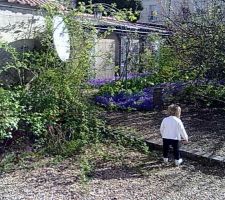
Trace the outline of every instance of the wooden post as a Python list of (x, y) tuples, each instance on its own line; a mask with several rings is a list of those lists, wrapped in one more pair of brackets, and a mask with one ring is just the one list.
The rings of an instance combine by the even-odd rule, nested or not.
[(154, 88), (153, 93), (153, 103), (154, 109), (157, 109), (162, 110), (163, 108), (163, 98), (162, 100), (163, 92), (163, 88), (157, 87), (158, 88)]

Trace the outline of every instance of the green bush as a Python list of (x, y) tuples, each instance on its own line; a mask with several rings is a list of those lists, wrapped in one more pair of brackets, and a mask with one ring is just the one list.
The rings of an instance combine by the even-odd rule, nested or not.
[[(175, 82), (179, 80), (188, 80), (189, 77), (185, 76), (187, 75), (181, 71), (180, 68), (182, 66), (182, 62), (180, 60), (177, 56), (174, 50), (168, 43), (168, 41), (164, 41), (161, 37), (157, 37), (157, 40), (162, 41), (157, 52), (155, 52), (147, 48), (144, 51), (140, 56), (141, 63), (139, 64), (142, 66), (142, 70), (146, 71), (150, 74), (145, 77), (138, 77), (131, 79), (125, 80), (121, 80), (111, 83), (104, 85), (100, 88), (100, 94), (104, 94), (107, 93), (112, 95), (123, 91), (129, 93), (137, 92), (147, 87), (152, 86), (159, 83), (168, 82)], [(150, 38), (150, 40), (156, 40)]]
[(20, 118), (21, 113), (23, 109), (23, 107), (22, 107), (17, 99), (18, 98), (17, 93), (12, 91), (1, 88), (0, 89), (0, 141), (4, 139), (12, 137), (12, 132), (17, 129), (18, 129)]
[(184, 102), (188, 104), (191, 104), (202, 107), (213, 107), (220, 108), (225, 107), (225, 87), (224, 85), (214, 84), (205, 84), (207, 85), (201, 84), (203, 85), (193, 85), (188, 87), (183, 91), (179, 97), (176, 97), (177, 100), (180, 101)]
[[(5, 74), (12, 68), (21, 75), (21, 81), (15, 83), (11, 85), (5, 85), (9, 90), (0, 89), (0, 106), (1, 110), (0, 125), (0, 140), (12, 136), (12, 132), (21, 131), (27, 136), (32, 138), (37, 147), (43, 148), (51, 153), (65, 155), (70, 152), (74, 152), (90, 142), (96, 142), (99, 138), (104, 130), (104, 124), (102, 120), (98, 118), (96, 110), (89, 104), (89, 97), (86, 91), (86, 82), (91, 64), (90, 59), (90, 53), (93, 47), (93, 37), (96, 32), (94, 27), (87, 24), (84, 26), (79, 20), (75, 20), (73, 11), (65, 16), (65, 21), (73, 34), (71, 34), (71, 45), (72, 50), (70, 61), (64, 63), (59, 60), (52, 43), (52, 20), (50, 12), (46, 18), (47, 30), (42, 36), (42, 49), (37, 52), (18, 52), (13, 48), (5, 44), (1, 46), (10, 54), (12, 58), (3, 68)], [(25, 69), (34, 76), (24, 80), (24, 74), (22, 73)], [(90, 30), (85, 29), (89, 26)]]
[(153, 86), (153, 85), (158, 82), (152, 82), (154, 81), (152, 77), (153, 76), (148, 76), (144, 77), (137, 77), (132, 79), (126, 80), (119, 80), (113, 83), (106, 84), (100, 87), (100, 89), (99, 93), (102, 94), (109, 94), (113, 95), (118, 93), (121, 92), (125, 92), (129, 94), (130, 93), (137, 92), (141, 90), (146, 87)]

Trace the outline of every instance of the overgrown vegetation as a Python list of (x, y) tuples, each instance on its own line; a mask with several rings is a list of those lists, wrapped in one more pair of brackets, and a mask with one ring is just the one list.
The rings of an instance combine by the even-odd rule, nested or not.
[[(47, 11), (46, 16), (46, 28), (45, 32), (36, 34), (41, 41), (41, 49), (30, 51), (18, 51), (5, 43), (1, 43), (1, 48), (5, 50), (10, 58), (1, 71), (5, 78), (1, 78), (0, 99), (0, 135), (1, 153), (4, 152), (4, 148), (11, 147), (13, 152), (6, 155), (1, 161), (0, 168), (3, 169), (11, 168), (13, 164), (18, 164), (24, 160), (22, 151), (47, 153), (53, 155), (65, 157), (76, 155), (80, 155), (83, 178), (92, 170), (92, 164), (88, 161), (94, 158), (85, 155), (85, 150), (104, 142), (109, 138), (109, 130), (104, 121), (100, 116), (98, 110), (91, 104), (89, 88), (87, 81), (90, 76), (90, 69), (93, 57), (91, 53), (94, 46), (97, 32), (95, 27), (89, 20), (81, 20), (80, 16), (83, 11), (84, 6), (83, 4), (75, 10), (70, 11), (62, 15), (55, 9), (50, 6), (46, 6)], [(56, 15), (62, 16), (70, 32), (71, 53), (70, 58), (67, 62), (61, 62), (58, 57), (53, 47), (52, 35), (53, 29), (52, 18)], [(134, 144), (134, 140), (127, 139), (127, 143), (121, 142), (124, 145), (137, 148), (144, 145), (144, 141)], [(116, 139), (120, 143), (122, 136)], [(9, 77), (11, 73), (14, 77)], [(14, 147), (17, 142), (19, 143)]]
[[(19, 81), (12, 84), (5, 89), (1, 88), (2, 98), (1, 106), (3, 106), (1, 118), (1, 139), (6, 138), (18, 133), (31, 134), (39, 147), (45, 147), (48, 152), (65, 155), (69, 155), (76, 152), (87, 143), (97, 140), (104, 129), (104, 122), (97, 118), (94, 108), (89, 104), (87, 95), (85, 93), (85, 84), (88, 74), (88, 70), (90, 66), (89, 53), (93, 45), (93, 41), (94, 27), (88, 32), (78, 20), (74, 19), (74, 13), (69, 13), (64, 17), (67, 24), (73, 35), (71, 35), (71, 41), (73, 49), (73, 53), (69, 62), (65, 63), (60, 62), (51, 46), (52, 18), (50, 11), (46, 18), (47, 30), (42, 36), (42, 43), (48, 48), (40, 53), (38, 66), (33, 67), (37, 62), (37, 60), (30, 59), (33, 55), (36, 59), (40, 52), (18, 52), (11, 48), (5, 48), (12, 57), (11, 62), (6, 65), (5, 72), (15, 68), (14, 73), (18, 73)], [(21, 78), (26, 76), (25, 71), (29, 71), (33, 73), (28, 81)]]
[(223, 95), (224, 91), (225, 53), (223, 46), (224, 46), (225, 26), (223, 22), (225, 17), (223, 12), (224, 6), (224, 2), (217, 0), (213, 0), (202, 8), (201, 7), (201, 12), (192, 13), (190, 12), (185, 18), (176, 16), (174, 19), (170, 19), (170, 27), (174, 32), (173, 36), (168, 39), (173, 49), (176, 53), (182, 63), (179, 74), (184, 74), (190, 80), (194, 80), (195, 82), (192, 87), (188, 89), (188, 96), (193, 97), (200, 100), (203, 105), (221, 106), (221, 101), (224, 101)]
[(198, 13), (189, 13), (185, 18), (182, 16), (169, 16), (168, 25), (169, 29), (172, 31), (170, 36), (162, 38), (158, 36), (152, 36), (148, 39), (149, 43), (140, 56), (140, 69), (145, 72), (149, 72), (148, 76), (136, 78), (128, 80), (120, 80), (116, 82), (108, 84), (100, 88), (100, 95), (110, 94), (112, 97), (117, 96), (122, 92), (132, 96), (138, 95), (141, 90), (144, 94), (145, 89), (161, 83), (187, 83), (187, 87), (181, 87), (183, 90), (183, 94), (171, 101), (179, 101), (200, 106), (206, 107), (210, 106), (215, 107), (224, 107), (224, 83), (225, 61), (224, 47), (224, 34), (225, 27), (223, 22), (224, 20), (224, 11), (223, 13), (224, 3), (218, 0), (214, 0), (205, 8), (204, 12)]
[(103, 85), (100, 89), (100, 94), (104, 94), (106, 93), (114, 95), (120, 92), (125, 92), (130, 94), (135, 93), (144, 89), (145, 88), (153, 86), (160, 83), (169, 82), (175, 82), (181, 80), (185, 81), (187, 78), (185, 75), (180, 73), (179, 68), (182, 64), (178, 58), (175, 51), (173, 49), (168, 43), (166, 39), (156, 35), (152, 35), (154, 36), (149, 36), (148, 41), (149, 44), (152, 45), (157, 42), (159, 43), (157, 50), (154, 50), (152, 46), (151, 48), (147, 47), (144, 50), (140, 55), (140, 60), (139, 65), (133, 70), (129, 68), (127, 73), (137, 73), (138, 70), (141, 70), (140, 76), (137, 75), (129, 79), (122, 78), (112, 83), (107, 84)]
[[(108, 12), (107, 10), (113, 9), (115, 10), (115, 9), (121, 12), (121, 11), (125, 11), (125, 12), (127, 16), (130, 21), (137, 21), (140, 15), (140, 11), (143, 9), (141, 0), (122, 0), (124, 1), (116, 0), (91, 0), (93, 1), (87, 0), (77, 0), (78, 4), (83, 2), (86, 3), (87, 6), (89, 3), (105, 5), (106, 8), (107, 6), (107, 9), (102, 12), (104, 16), (105, 11), (106, 12)], [(98, 10), (101, 11), (101, 9)]]

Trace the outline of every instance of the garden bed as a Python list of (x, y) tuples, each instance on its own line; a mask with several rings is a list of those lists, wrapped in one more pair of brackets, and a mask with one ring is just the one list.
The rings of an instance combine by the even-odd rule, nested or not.
[(154, 106), (153, 97), (155, 88), (160, 88), (162, 97), (161, 97), (164, 102), (168, 101), (172, 97), (176, 95), (180, 92), (186, 87), (187, 87), (188, 83), (180, 82), (176, 82), (178, 83), (163, 83), (155, 85), (156, 86), (147, 87), (141, 90), (142, 91), (128, 93), (124, 91), (113, 94), (106, 93), (104, 94), (98, 95), (98, 93), (95, 97), (95, 101), (97, 104), (106, 108), (116, 108), (122, 110), (132, 110), (149, 111), (153, 110)]

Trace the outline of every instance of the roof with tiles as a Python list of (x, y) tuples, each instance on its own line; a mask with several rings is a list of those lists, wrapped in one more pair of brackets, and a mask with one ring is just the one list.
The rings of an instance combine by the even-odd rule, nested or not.
[(94, 22), (96, 27), (101, 30), (108, 30), (109, 26), (110, 27), (115, 31), (130, 32), (136, 32), (140, 33), (147, 34), (151, 32), (158, 33), (162, 35), (171, 35), (171, 31), (166, 28), (165, 26), (154, 24), (133, 23), (123, 20), (117, 20), (116, 18), (112, 17), (105, 17), (103, 16), (99, 19), (95, 19), (97, 18), (93, 15), (87, 14), (83, 14), (78, 17), (86, 20), (89, 19)]
[[(152, 24), (131, 23), (127, 21), (119, 20), (118, 20), (113, 17), (106, 17), (102, 16), (100, 20), (96, 19), (95, 15), (85, 14), (83, 14), (78, 17), (83, 17), (86, 19), (90, 19), (96, 21), (96, 27), (100, 29), (103, 29), (111, 26), (118, 29), (122, 30), (123, 29), (129, 31), (135, 31), (139, 32), (141, 31), (144, 33), (152, 32), (156, 32), (160, 33), (164, 35), (169, 35), (172, 33), (164, 27), (160, 25)], [(23, 5), (27, 5), (33, 7), (39, 7), (47, 3), (58, 5), (58, 6), (60, 9), (61, 10), (66, 10), (64, 6), (58, 3), (54, 0), (6, 0), (10, 3), (13, 3)]]
[(10, 3), (13, 3), (23, 5), (27, 5), (33, 7), (39, 7), (45, 4), (46, 3), (56, 3), (57, 5), (57, 2), (53, 0), (6, 0)]

